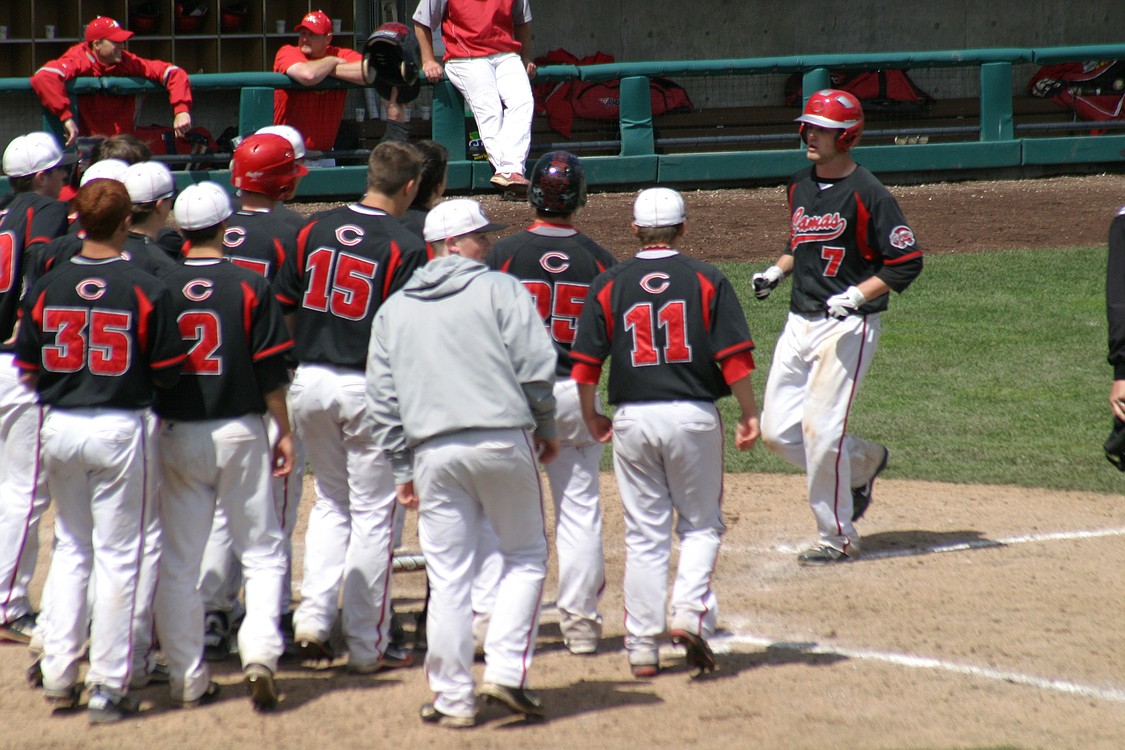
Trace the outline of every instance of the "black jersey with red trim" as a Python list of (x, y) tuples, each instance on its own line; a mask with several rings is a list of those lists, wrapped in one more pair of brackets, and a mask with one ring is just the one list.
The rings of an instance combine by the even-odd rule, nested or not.
[(608, 400), (612, 403), (682, 400), (713, 401), (731, 393), (718, 363), (731, 356), (751, 352), (754, 347), (742, 308), (731, 283), (718, 268), (669, 249), (647, 249), (609, 269), (593, 280), (570, 354), (577, 364), (600, 368), (606, 358), (613, 358), (608, 381)]
[[(886, 188), (864, 167), (858, 165), (850, 175), (836, 180), (817, 179), (813, 166), (800, 171), (790, 180), (787, 191), (791, 223), (790, 236), (784, 251), (793, 255), (791, 310), (798, 313), (825, 314), (827, 299), (875, 275), (897, 292), (903, 292), (922, 270), (922, 251), (897, 202)], [(879, 312), (887, 309), (888, 295), (882, 295), (858, 308), (859, 315)]]
[(250, 269), (272, 281), (279, 271), (286, 257), (295, 251), (297, 231), (289, 222), (271, 212), (242, 209), (228, 217), (223, 242), (227, 259), (239, 266)]
[(11, 337), (18, 319), (20, 303), (24, 293), (33, 283), (32, 271), (34, 260), (43, 246), (55, 238), (66, 234), (68, 223), (66, 203), (32, 192), (24, 192), (16, 195), (0, 213), (0, 351), (11, 351), (11, 344), (6, 343)]
[(590, 283), (597, 276), (617, 263), (616, 258), (606, 249), (584, 234), (569, 226), (537, 221), (521, 232), (498, 240), (484, 261), (491, 268), (509, 273), (520, 279), (534, 298), (538, 311), (555, 346), (558, 356), (556, 376), (569, 379), (573, 365), (570, 351)]
[[(177, 262), (173, 261), (160, 241), (138, 232), (130, 232), (126, 239), (121, 258), (133, 263), (142, 270), (157, 277), (177, 267)], [(64, 265), (71, 259), (80, 254), (85, 237), (85, 232), (81, 231), (75, 234), (67, 234), (57, 238), (39, 248), (33, 259), (32, 267), (28, 274), (30, 283), (35, 283), (53, 269)]]
[(323, 364), (364, 371), (374, 315), (385, 300), (405, 284), (416, 268), (425, 264), (427, 257), (424, 242), (404, 228), (396, 218), (381, 210), (357, 204), (334, 209), (306, 225), (298, 235), (296, 251), (285, 262), (275, 281), (276, 296), (285, 311), (294, 313), (295, 354), (298, 362)]
[(153, 402), (154, 382), (173, 380), (187, 354), (178, 330), (170, 294), (162, 282), (121, 257), (97, 261), (78, 255), (38, 282), (25, 299), (22, 319), (16, 344), (17, 365), (25, 371), (37, 373), (40, 403), (67, 409), (103, 407), (141, 410)]
[(188, 348), (188, 356), (181, 369), (181, 376), (173, 388), (158, 393), (154, 409), (161, 417), (191, 421), (234, 418), (253, 413), (260, 414), (266, 411), (265, 394), (288, 382), (288, 372), (282, 355), (294, 346), (268, 279), (253, 271), (216, 258), (200, 259), (189, 258), (160, 278), (171, 293), (180, 334)]

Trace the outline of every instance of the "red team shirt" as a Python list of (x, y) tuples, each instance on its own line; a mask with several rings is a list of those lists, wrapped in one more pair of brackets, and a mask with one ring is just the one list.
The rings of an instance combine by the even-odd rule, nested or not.
[(173, 380), (187, 354), (176, 325), (170, 292), (155, 278), (121, 257), (96, 261), (79, 255), (55, 270), (48, 278), (40, 280), (26, 297), (16, 345), (16, 364), (21, 370), (37, 373), (40, 403), (58, 408), (75, 409), (98, 407), (134, 410), (151, 406), (156, 374)]
[(488, 267), (512, 274), (521, 280), (532, 296), (558, 354), (556, 377), (570, 378), (573, 363), (569, 354), (591, 280), (618, 262), (610, 252), (587, 236), (571, 227), (537, 221), (522, 232), (497, 241), (486, 259)]
[[(336, 140), (347, 94), (346, 89), (308, 90), (296, 89), (276, 89), (274, 93), (274, 123), (292, 126), (304, 136), (307, 149), (322, 151), (332, 149)], [(309, 58), (295, 45), (284, 45), (277, 51), (274, 63), (274, 72), (284, 73), (295, 64), (308, 62)], [(326, 56), (337, 56), (348, 62), (362, 61), (362, 55), (354, 50), (331, 45), (326, 48)]]
[[(188, 74), (180, 68), (168, 62), (144, 59), (124, 49), (121, 62), (112, 66), (106, 66), (99, 62), (87, 43), (79, 43), (68, 49), (62, 56), (43, 65), (31, 78), (31, 85), (49, 112), (64, 121), (74, 116), (65, 87), (66, 82), (76, 77), (101, 77), (106, 76), (139, 77), (159, 84), (168, 89), (173, 115), (189, 111), (193, 103)], [(134, 96), (99, 94), (85, 94), (78, 97), (78, 124), (80, 133), (94, 135), (111, 135), (134, 132), (136, 100)]]
[(571, 352), (575, 365), (571, 376), (579, 383), (597, 385), (604, 360), (613, 358), (608, 383), (609, 403), (683, 400), (712, 402), (730, 393), (729, 383), (742, 379), (754, 369), (752, 353), (754, 346), (740, 303), (730, 281), (714, 266), (682, 255), (671, 249), (648, 249), (610, 269), (593, 280)]

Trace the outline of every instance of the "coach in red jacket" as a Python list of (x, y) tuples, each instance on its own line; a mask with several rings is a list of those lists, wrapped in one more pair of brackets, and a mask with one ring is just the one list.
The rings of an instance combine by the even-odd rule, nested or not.
[(31, 85), (46, 109), (61, 120), (66, 132), (66, 146), (71, 145), (80, 134), (110, 136), (135, 130), (135, 97), (99, 93), (79, 96), (77, 120), (65, 87), (68, 80), (81, 76), (96, 77), (110, 76), (139, 77), (159, 83), (168, 89), (174, 117), (173, 126), (176, 136), (184, 136), (192, 127), (190, 112), (192, 98), (188, 75), (184, 70), (168, 62), (144, 59), (124, 49), (124, 44), (133, 34), (111, 18), (99, 15), (85, 27), (85, 41), (71, 47), (59, 58), (46, 63), (31, 77)]

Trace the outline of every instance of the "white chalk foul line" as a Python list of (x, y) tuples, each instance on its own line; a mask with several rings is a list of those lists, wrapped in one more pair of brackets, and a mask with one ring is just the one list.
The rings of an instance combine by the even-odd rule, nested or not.
[(734, 634), (729, 635), (719, 634), (709, 642), (716, 652), (730, 652), (733, 646), (744, 645), (764, 647), (774, 650), (784, 650), (796, 653), (838, 656), (846, 658), (881, 662), (911, 668), (937, 670), (1031, 687), (1111, 702), (1125, 703), (1125, 690), (1112, 687), (1103, 687), (1084, 685), (1064, 680), (1038, 677), (1010, 671), (950, 662), (927, 657), (819, 645), (811, 642), (792, 642), (778, 641), (757, 636)]
[[(863, 551), (862, 559), (885, 559), (899, 557), (955, 552), (975, 549), (992, 548), (1022, 544), (1066, 540), (1087, 539), (1125, 535), (1125, 528), (1061, 532), (1015, 536), (997, 539), (977, 539), (954, 543), (881, 550)], [(797, 547), (791, 547), (787, 545), (776, 548), (781, 552), (789, 554), (799, 551)]]

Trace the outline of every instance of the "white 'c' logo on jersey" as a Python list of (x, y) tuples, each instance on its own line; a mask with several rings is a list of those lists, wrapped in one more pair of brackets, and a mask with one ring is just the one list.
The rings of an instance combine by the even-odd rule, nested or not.
[(645, 275), (640, 281), (640, 286), (646, 291), (653, 294), (658, 294), (666, 290), (670, 284), (669, 275), (661, 272), (655, 272)]
[(89, 300), (96, 300), (102, 297), (106, 291), (107, 284), (103, 279), (97, 278), (89, 278), (81, 281), (76, 287), (77, 294), (84, 299)]
[(548, 252), (541, 257), (540, 263), (543, 268), (550, 273), (560, 273), (568, 269), (570, 264), (568, 255), (561, 252)]
[(354, 225), (347, 224), (339, 227), (335, 230), (335, 237), (340, 244), (350, 247), (360, 244), (364, 238), (364, 231), (361, 227)]
[(214, 285), (212, 281), (208, 279), (193, 279), (185, 284), (182, 290), (184, 297), (192, 301), (201, 302), (209, 298), (212, 294)]
[(242, 227), (230, 227), (224, 231), (223, 242), (224, 246), (231, 248), (238, 247), (244, 243), (246, 238), (246, 230)]

